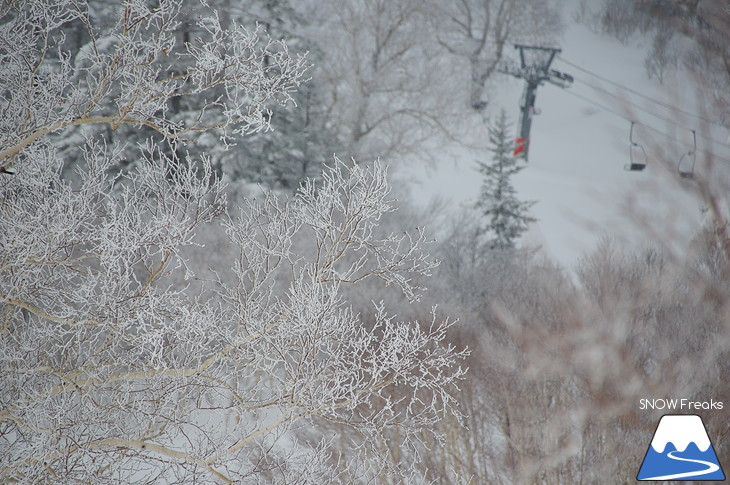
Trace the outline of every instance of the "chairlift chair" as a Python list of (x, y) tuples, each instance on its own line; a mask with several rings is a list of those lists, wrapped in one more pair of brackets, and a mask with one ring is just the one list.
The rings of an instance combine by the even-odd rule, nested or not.
[(681, 156), (677, 166), (678, 172), (681, 178), (690, 179), (694, 178), (694, 171), (696, 160), (696, 150), (697, 146), (695, 130), (691, 130), (693, 137), (693, 147)]
[[(628, 171), (640, 171), (644, 170), (647, 164), (647, 155), (645, 150), (643, 146), (635, 142), (633, 138), (633, 135), (635, 123), (632, 120), (630, 130), (630, 145), (629, 149), (630, 159), (630, 163), (624, 166), (624, 169)], [(641, 157), (634, 157), (634, 150), (637, 148), (641, 150)]]

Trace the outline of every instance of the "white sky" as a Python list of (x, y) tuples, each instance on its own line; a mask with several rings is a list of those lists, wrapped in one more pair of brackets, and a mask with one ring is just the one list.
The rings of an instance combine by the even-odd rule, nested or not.
[[(626, 172), (623, 167), (629, 160), (629, 122), (576, 96), (586, 97), (621, 114), (625, 111), (612, 94), (620, 94), (636, 107), (633, 117), (665, 133), (675, 131), (674, 137), (689, 145), (675, 147), (677, 161), (690, 146), (691, 133), (650, 115), (645, 109), (676, 121), (676, 115), (669, 113), (660, 106), (597, 79), (563, 62), (558, 57), (551, 67), (575, 76), (576, 82), (567, 91), (546, 83), (538, 89), (536, 107), (542, 114), (533, 118), (529, 164), (516, 178), (515, 185), (522, 199), (538, 201), (531, 211), (538, 220), (522, 240), (530, 246), (541, 245), (545, 253), (569, 268), (606, 233), (630, 244), (641, 245), (658, 238), (675, 240), (681, 248), (692, 237), (701, 221), (700, 204), (679, 184), (676, 176), (648, 166), (643, 172)], [(645, 48), (638, 41), (625, 45), (609, 37), (596, 34), (585, 26), (573, 23), (570, 12), (565, 11), (569, 24), (561, 45), (563, 58), (585, 69), (651, 97), (695, 113), (689, 82), (665, 82), (665, 86), (648, 79), (644, 67)], [(475, 200), (480, 182), (473, 160), (488, 154), (461, 149), (458, 155), (446, 155), (437, 168), (415, 176), (411, 189), (414, 200), (423, 202), (436, 195), (451, 199), (453, 207)], [(523, 84), (521, 80), (502, 75), (490, 108), (504, 106), (516, 131)], [(647, 231), (645, 223), (636, 216), (640, 209), (663, 228), (661, 234)], [(653, 134), (655, 139), (664, 142), (662, 135), (637, 128), (637, 138)], [(698, 120), (686, 119), (676, 122), (691, 129)], [(724, 142), (728, 134), (720, 133), (715, 138)], [(601, 93), (591, 86), (601, 87), (611, 94)]]

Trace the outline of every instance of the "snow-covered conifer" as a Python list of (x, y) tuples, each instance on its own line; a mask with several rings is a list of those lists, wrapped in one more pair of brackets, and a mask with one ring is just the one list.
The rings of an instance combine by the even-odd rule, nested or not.
[(479, 162), (479, 171), (483, 177), (479, 198), (476, 205), (484, 219), (483, 232), (488, 239), (490, 247), (494, 249), (513, 249), (517, 240), (527, 230), (529, 223), (536, 220), (527, 214), (533, 203), (519, 200), (511, 178), (524, 168), (524, 160), (514, 155), (514, 143), (511, 130), (504, 111), (502, 111), (495, 124), (489, 127), (490, 150), (493, 158), (487, 162)]

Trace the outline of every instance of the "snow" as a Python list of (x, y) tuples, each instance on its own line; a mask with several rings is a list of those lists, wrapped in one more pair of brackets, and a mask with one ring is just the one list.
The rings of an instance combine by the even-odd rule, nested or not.
[[(688, 191), (688, 182), (681, 182), (675, 173), (661, 170), (650, 161), (644, 172), (629, 172), (623, 169), (629, 161), (629, 132), (632, 118), (640, 122), (635, 131), (638, 141), (666, 143), (669, 135), (679, 141), (665, 146), (669, 154), (676, 153), (676, 160), (666, 164), (675, 167), (682, 154), (691, 148), (691, 129), (700, 129), (698, 119), (681, 118), (646, 97), (658, 100), (691, 113), (697, 113), (688, 78), (665, 79), (663, 85), (647, 78), (644, 63), (646, 49), (638, 38), (624, 45), (612, 38), (594, 33), (587, 27), (572, 20), (570, 7), (566, 7), (567, 31), (560, 45), (562, 51), (551, 67), (575, 77), (575, 83), (565, 90), (545, 82), (538, 90), (536, 106), (541, 114), (533, 117), (529, 165), (514, 179), (521, 200), (537, 200), (531, 212), (538, 220), (523, 238), (522, 244), (541, 247), (543, 251), (567, 268), (571, 267), (604, 236), (610, 236), (631, 246), (642, 247), (659, 240), (672, 240), (681, 255), (701, 224), (701, 204)], [(480, 180), (474, 160), (486, 156), (487, 150), (451, 149), (435, 170), (425, 169), (416, 174), (410, 191), (415, 201), (424, 203), (434, 196), (449, 199), (453, 208), (472, 203), (477, 197)], [(501, 106), (506, 110), (516, 131), (523, 85), (521, 80), (503, 76), (490, 108), (493, 117)], [(571, 66), (562, 59), (636, 92), (624, 90)], [(727, 130), (715, 128), (710, 134), (714, 140), (723, 141), (728, 137)]]
[(669, 442), (673, 443), (679, 453), (684, 451), (690, 443), (695, 443), (702, 452), (706, 451), (711, 445), (710, 441), (700, 417), (696, 415), (666, 415), (661, 419), (651, 443), (652, 448), (658, 453), (662, 453)]

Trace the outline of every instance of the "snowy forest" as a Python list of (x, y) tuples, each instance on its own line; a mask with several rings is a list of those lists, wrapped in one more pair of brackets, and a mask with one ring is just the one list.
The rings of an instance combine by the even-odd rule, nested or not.
[[(0, 0), (0, 482), (10, 484), (402, 484), (465, 485), (634, 483), (658, 420), (671, 410), (645, 410), (642, 399), (672, 399), (725, 403), (720, 409), (680, 410), (701, 416), (719, 461), (730, 468), (730, 149), (730, 5), (710, 0), (122, 0)], [(650, 87), (694, 104), (666, 104), (677, 123), (693, 118), (694, 147), (678, 158), (665, 130), (641, 128), (631, 99), (596, 93), (595, 106), (631, 124), (626, 179), (661, 180), (661, 200), (687, 196), (697, 206), (689, 231), (672, 208), (665, 218), (630, 208), (621, 223), (642, 230), (642, 244), (629, 244), (582, 213), (587, 232), (602, 233), (599, 242), (569, 265), (557, 261), (529, 237), (542, 201), (517, 188), (516, 179), (532, 169), (516, 135), (532, 107), (502, 102), (515, 86), (515, 46), (560, 47), (570, 25), (579, 25), (606, 43), (643, 48), (642, 75)], [(418, 173), (448, 169), (455, 158), (469, 163), (480, 190), (467, 204), (414, 197), (409, 182)], [(687, 90), (681, 97), (670, 91), (677, 78)], [(530, 158), (542, 148), (531, 143)]]

